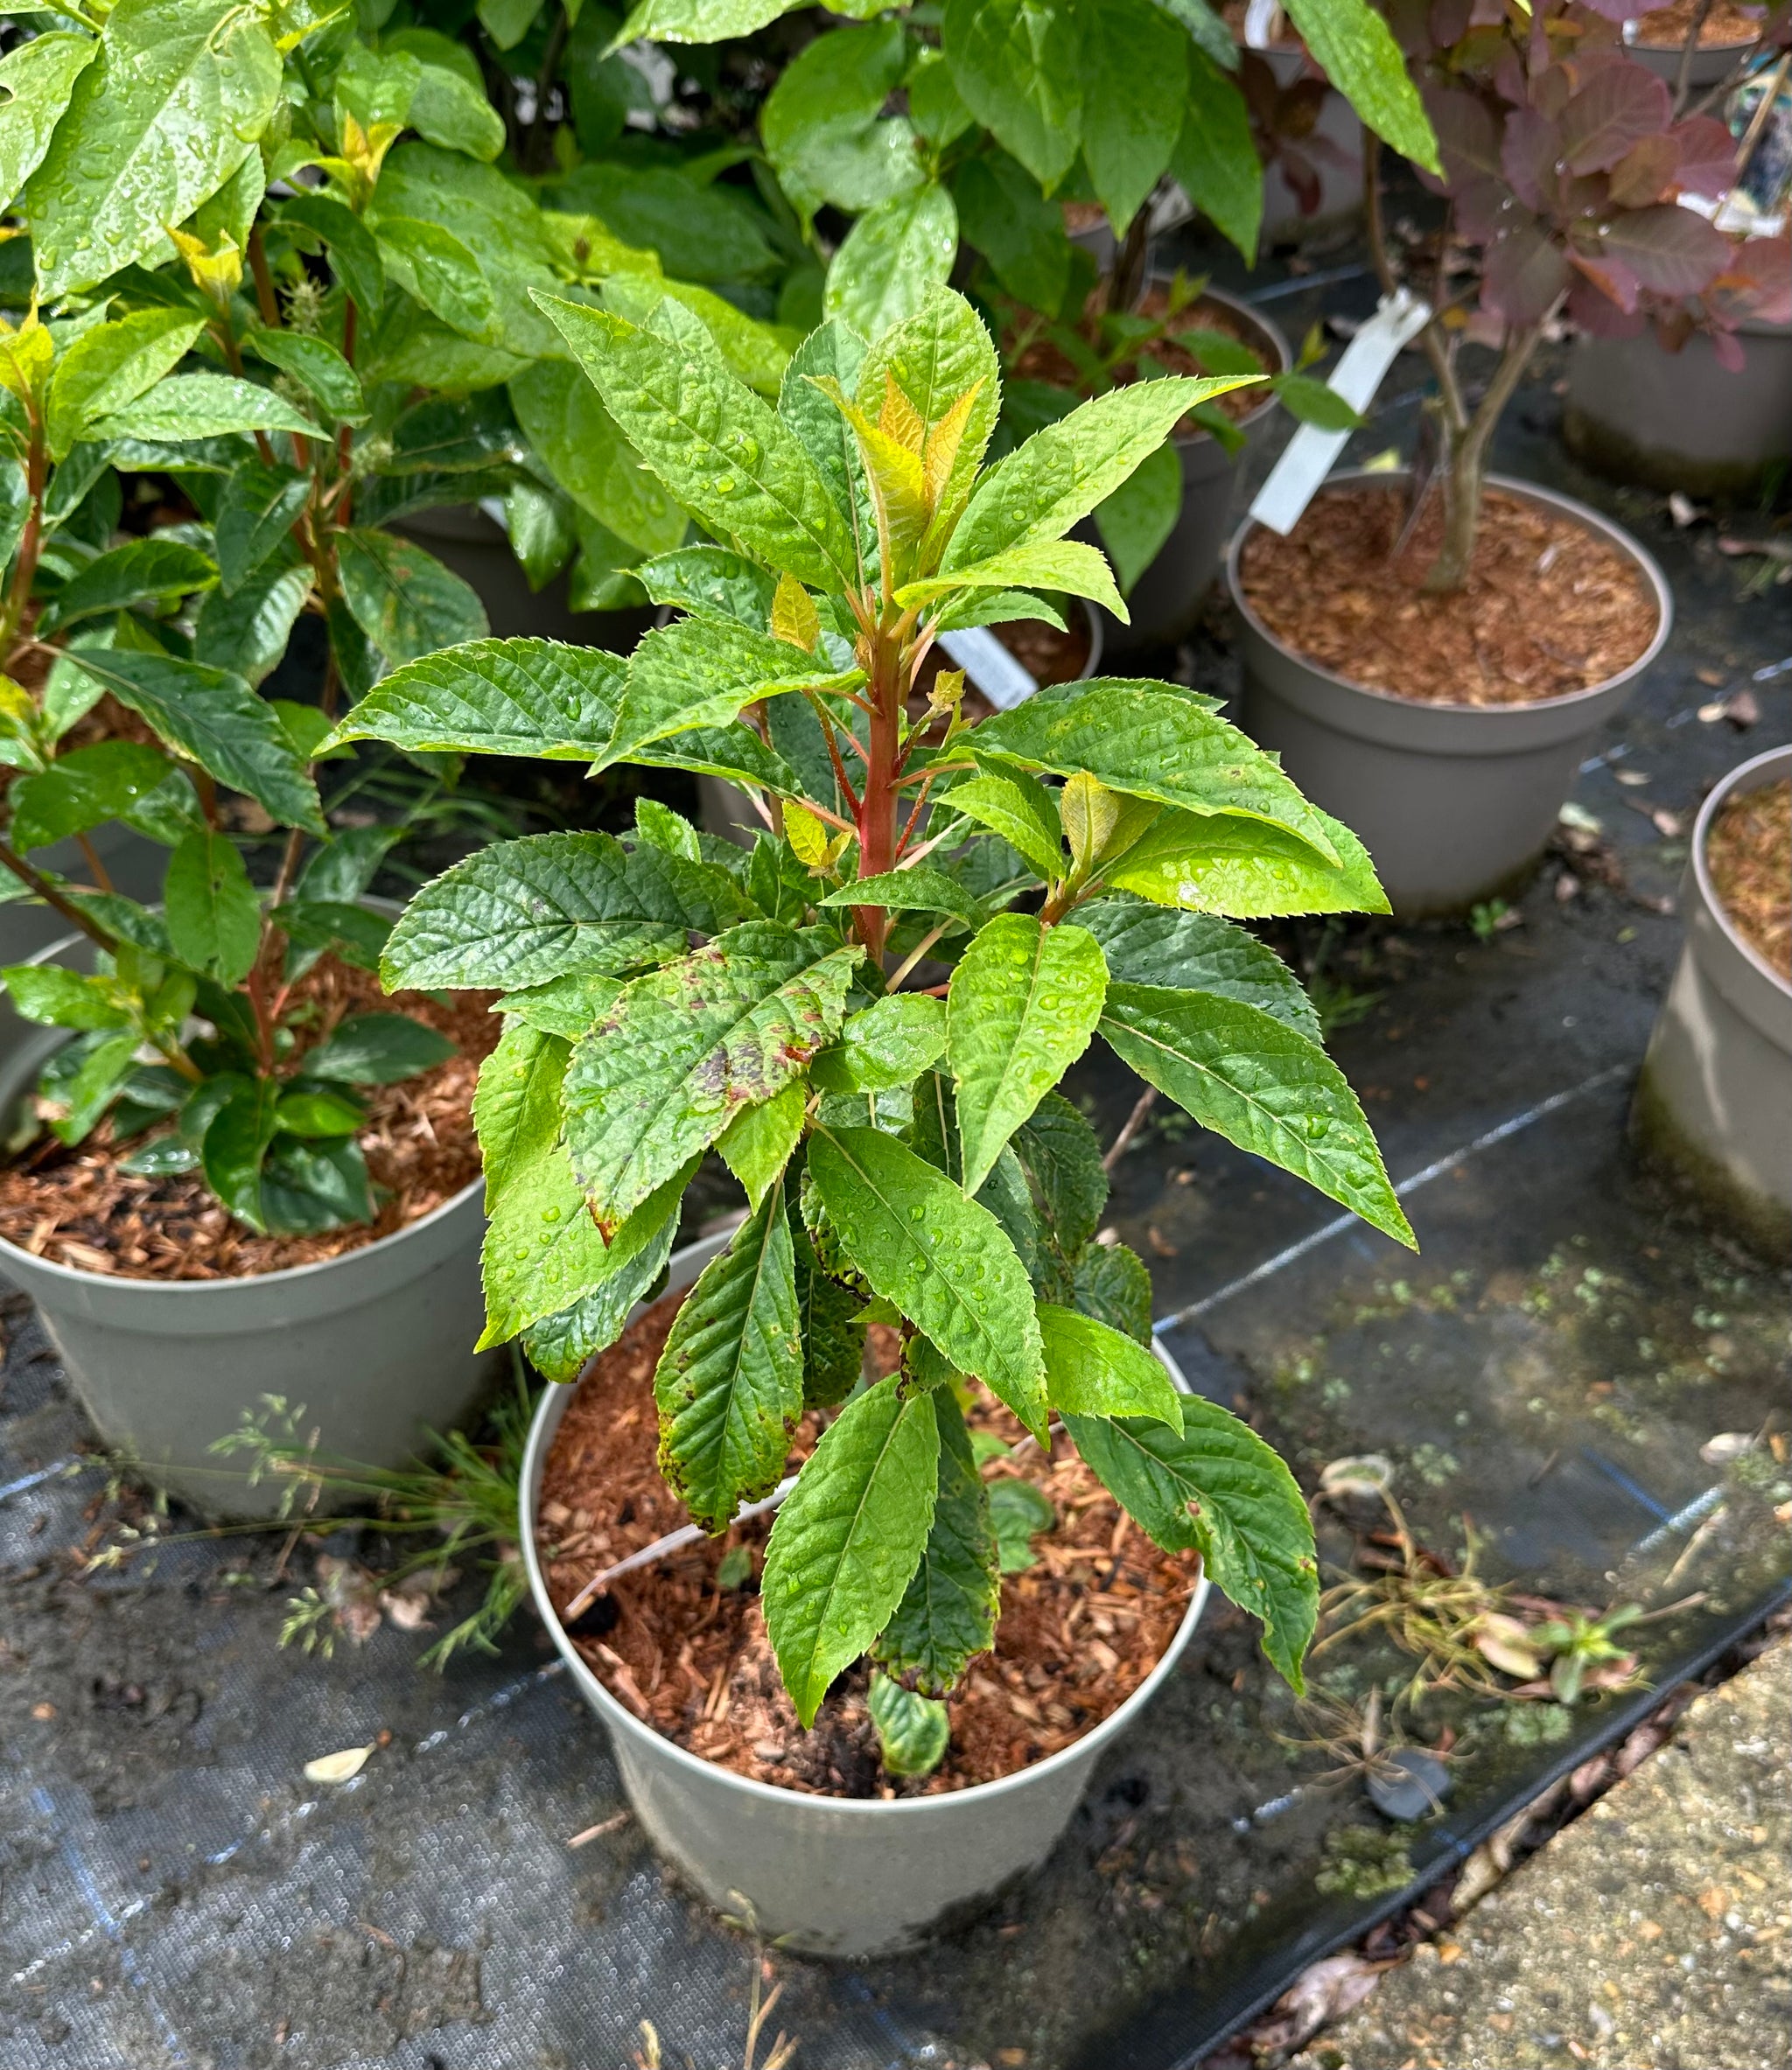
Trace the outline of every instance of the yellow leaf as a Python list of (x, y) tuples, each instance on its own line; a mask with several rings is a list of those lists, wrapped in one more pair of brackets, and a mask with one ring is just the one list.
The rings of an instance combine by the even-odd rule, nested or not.
[(1059, 797), (1060, 822), (1079, 872), (1087, 872), (1101, 852), (1119, 818), (1120, 801), (1116, 795), (1086, 772), (1077, 772), (1066, 781)]
[(303, 1772), (305, 1781), (320, 1784), (338, 1784), (346, 1782), (358, 1774), (374, 1749), (374, 1742), (364, 1745), (352, 1746), (305, 1763)]
[(793, 850), (806, 867), (813, 870), (825, 866), (829, 857), (830, 840), (824, 824), (801, 804), (793, 801), (785, 803), (783, 818), (784, 830)]
[(774, 637), (799, 647), (806, 653), (813, 653), (819, 637), (820, 623), (816, 606), (807, 591), (788, 571), (780, 574), (770, 613), (770, 629)]
[(920, 455), (927, 436), (927, 424), (914, 403), (896, 382), (893, 374), (886, 372), (885, 397), (878, 421), (878, 430), (911, 452)]
[(41, 394), (54, 357), (54, 346), (51, 332), (38, 319), (35, 306), (16, 331), (0, 325), (0, 382), (28, 406), (34, 406)]
[(984, 383), (981, 379), (959, 397), (927, 437), (923, 455), (924, 479), (929, 507), (937, 510), (939, 500), (950, 478), (968, 421)]

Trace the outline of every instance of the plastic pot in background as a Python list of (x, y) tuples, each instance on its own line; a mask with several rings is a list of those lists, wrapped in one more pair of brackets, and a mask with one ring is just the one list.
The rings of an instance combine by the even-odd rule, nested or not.
[(1581, 339), (1571, 356), (1564, 422), (1564, 438), (1576, 456), (1615, 479), (1699, 496), (1751, 493), (1771, 468), (1792, 459), (1792, 326), (1746, 320), (1739, 328), (1745, 365), (1734, 372), (1720, 365), (1709, 336), (1695, 331), (1676, 353), (1663, 348), (1651, 328), (1629, 339)]
[[(1602, 683), (1560, 696), (1523, 704), (1478, 706), (1424, 702), (1355, 684), (1287, 648), (1256, 615), (1244, 598), (1239, 567), (1254, 525), (1248, 522), (1233, 540), (1226, 570), (1238, 618), (1243, 681), (1240, 724), (1260, 745), (1279, 752), (1286, 772), (1314, 803), (1351, 828), (1367, 846), (1396, 913), (1405, 918), (1454, 913), (1521, 884), (1540, 857), (1587, 750), (1662, 647), (1672, 625), (1672, 598), (1658, 565), (1634, 539), (1587, 506), (1530, 484), (1490, 476), (1488, 484), (1564, 512), (1622, 549), (1642, 572), (1656, 598), (1659, 619), (1654, 638), (1635, 662)], [(1353, 472), (1333, 478), (1333, 486), (1368, 480), (1385, 485), (1399, 478)]]
[[(1234, 493), (1250, 451), (1264, 436), (1277, 411), (1275, 397), (1268, 395), (1244, 416), (1234, 420), (1245, 442), (1235, 455), (1206, 431), (1177, 435), (1172, 443), (1182, 472), (1183, 498), (1179, 520), (1163, 546), (1126, 597), (1131, 622), (1124, 626), (1110, 614), (1102, 613), (1105, 648), (1110, 660), (1175, 642), (1194, 628), (1206, 591), (1219, 571), (1233, 517)], [(1218, 306), (1224, 328), (1241, 333), (1274, 374), (1292, 365), (1286, 338), (1272, 322), (1241, 301), (1210, 288), (1187, 314), (1197, 318), (1201, 308)], [(1156, 284), (1168, 285), (1168, 277), (1158, 274)]]
[(531, 636), (629, 653), (653, 621), (653, 609), (575, 612), (570, 605), (569, 570), (564, 570), (537, 591), (532, 591), (501, 525), (477, 504), (428, 507), (408, 514), (392, 528), (426, 549), (474, 590), (484, 605), (494, 637)]
[[(273, 1516), (289, 1484), (276, 1475), (251, 1486), (241, 1457), (210, 1458), (207, 1449), (271, 1394), (304, 1406), (303, 1439), (317, 1430), (317, 1451), (377, 1467), (398, 1467), (416, 1454), (427, 1432), (462, 1423), (484, 1390), (492, 1357), (472, 1352), (485, 1323), (479, 1257), (485, 1221), (480, 1179), (430, 1213), (375, 1242), (321, 1262), (229, 1281), (160, 1281), (88, 1272), (38, 1257), (0, 1236), (0, 1273), (34, 1300), (74, 1392), (102, 1439), (148, 1479), (214, 1517)], [(20, 1022), (9, 1003), (0, 1003), (0, 1019), (26, 1031), (0, 1061), (0, 1120), (6, 1122), (66, 1031)], [(90, 969), (94, 948), (85, 936), (66, 937), (31, 959)], [(399, 906), (368, 900), (396, 916)]]
[[(800, 1952), (838, 1957), (888, 1954), (914, 1945), (946, 1918), (963, 1915), (1046, 1858), (1076, 1809), (1099, 1756), (1131, 1724), (1174, 1669), (1206, 1603), (1208, 1584), (1203, 1573), (1171, 1647), (1130, 1697), (1076, 1744), (1010, 1777), (939, 1795), (889, 1801), (834, 1799), (788, 1791), (747, 1779), (692, 1754), (653, 1731), (612, 1696), (566, 1635), (552, 1605), (536, 1546), (536, 1516), (542, 1476), (553, 1437), (573, 1396), (572, 1388), (548, 1388), (536, 1412), (523, 1465), (521, 1535), (535, 1604), (581, 1694), (606, 1725), (630, 1804), (655, 1848), (711, 1906), (732, 1913), (745, 1897), (766, 1940)], [(679, 1250), (670, 1260), (668, 1289), (685, 1288), (729, 1240), (724, 1234)], [(1161, 1345), (1153, 1347), (1180, 1388), (1186, 1383)]]
[[(1700, 44), (1693, 54), (1688, 74), (1688, 86), (1694, 90), (1711, 87), (1731, 75), (1740, 59), (1756, 46), (1758, 37), (1732, 42)], [(1623, 34), (1627, 52), (1673, 87), (1677, 83), (1684, 47), (1683, 42), (1644, 43), (1639, 39), (1643, 24), (1635, 19), (1625, 22)]]
[(1637, 1144), (1777, 1260), (1792, 1246), (1792, 986), (1742, 939), (1726, 912), (1709, 875), (1705, 849), (1717, 816), (1729, 799), (1792, 777), (1792, 745), (1755, 756), (1726, 776), (1707, 797), (1696, 822), (1682, 893), (1686, 937), (1676, 971), (1651, 1037), (1631, 1115)]
[(1340, 228), (1355, 220), (1363, 207), (1363, 146), (1362, 122), (1344, 95), (1328, 85), (1301, 45), (1290, 43), (1252, 53), (1267, 64), (1283, 96), (1306, 80), (1325, 87), (1310, 129), (1299, 135), (1289, 134), (1282, 141), (1306, 160), (1319, 184), (1318, 205), (1309, 213), (1302, 209), (1300, 193), (1275, 157), (1264, 168), (1263, 217), (1260, 235), (1264, 247), (1298, 243)]
[[(115, 890), (139, 902), (151, 905), (160, 899), (169, 850), (117, 821), (94, 829), (88, 836)], [(0, 965), (24, 962), (67, 934), (69, 922), (49, 906), (21, 899), (0, 904)], [(92, 878), (89, 864), (78, 842), (70, 837), (35, 853), (30, 859), (46, 871), (85, 884)], [(0, 1054), (4, 1054), (7, 1038), (15, 1032), (16, 1024), (0, 1031)]]

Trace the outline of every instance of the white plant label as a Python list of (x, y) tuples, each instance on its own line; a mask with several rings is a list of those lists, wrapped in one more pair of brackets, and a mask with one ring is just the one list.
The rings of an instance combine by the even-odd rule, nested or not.
[[(1366, 411), (1398, 353), (1431, 320), (1431, 305), (1403, 287), (1391, 297), (1382, 297), (1375, 316), (1352, 338), (1328, 381), (1327, 386), (1360, 413)], [(1297, 431), (1256, 495), (1249, 513), (1252, 520), (1284, 536), (1292, 530), (1343, 450), (1351, 434), (1303, 424)]]
[(939, 644), (990, 703), (999, 710), (1011, 710), (1032, 696), (1039, 687), (1037, 681), (987, 627), (975, 627), (946, 632), (939, 635)]

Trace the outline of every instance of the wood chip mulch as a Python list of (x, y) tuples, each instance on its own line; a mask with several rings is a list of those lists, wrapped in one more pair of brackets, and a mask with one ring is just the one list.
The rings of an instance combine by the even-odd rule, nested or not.
[(445, 1005), (419, 993), (383, 994), (376, 977), (326, 957), (298, 989), (319, 1011), (307, 1040), (315, 1042), (350, 1012), (405, 1011), (451, 1037), (458, 1053), (430, 1071), (394, 1086), (361, 1088), (370, 1122), (359, 1137), (374, 1183), (387, 1194), (373, 1223), (302, 1237), (261, 1236), (234, 1221), (195, 1175), (153, 1178), (122, 1172), (118, 1160), (144, 1138), (115, 1145), (108, 1122), (72, 1151), (43, 1137), (0, 1174), (0, 1235), (33, 1254), (71, 1267), (118, 1276), (171, 1281), (239, 1278), (321, 1262), (366, 1246), (431, 1212), (478, 1178), (481, 1168), (470, 1113), (478, 1067), (501, 1032), (488, 993), (456, 993)]
[[(1734, 4), (1734, 0), (1715, 0), (1700, 27), (1698, 40), (1700, 49), (1749, 43), (1757, 39), (1762, 26), (1763, 10)], [(1697, 0), (1675, 0), (1673, 4), (1648, 11), (1634, 22), (1635, 43), (1649, 48), (1683, 48), (1698, 9)]]
[(1719, 810), (1710, 829), (1704, 854), (1712, 881), (1728, 918), (1750, 947), (1782, 976), (1792, 981), (1792, 778), (1731, 796)]
[(1417, 701), (1485, 707), (1538, 702), (1587, 689), (1621, 672), (1645, 652), (1658, 626), (1656, 598), (1638, 567), (1623, 552), (1566, 514), (1496, 488), (1488, 490), (1468, 584), (1456, 595), (1428, 596), (1420, 588), (1438, 549), (1442, 498), (1433, 493), (1404, 551), (1390, 559), (1406, 513), (1403, 483), (1346, 485), (1320, 493), (1286, 539), (1259, 527), (1247, 542), (1240, 570), (1244, 597), (1264, 626), (1295, 653), (1359, 684)]
[[(674, 1742), (743, 1776), (803, 1793), (859, 1797), (933, 1794), (998, 1779), (1064, 1749), (1111, 1713), (1151, 1672), (1175, 1634), (1200, 1570), (1196, 1555), (1164, 1555), (1132, 1525), (1062, 1437), (1047, 1461), (1034, 1447), (987, 1472), (1023, 1473), (1050, 1495), (1060, 1521), (1035, 1541), (1036, 1565), (1004, 1577), (996, 1652), (976, 1662), (948, 1705), (952, 1744), (933, 1775), (896, 1782), (882, 1774), (864, 1698), (869, 1670), (862, 1662), (836, 1682), (811, 1731), (804, 1734), (778, 1680), (754, 1583), (744, 1589), (718, 1590), (715, 1574), (732, 1546), (749, 1547), (757, 1577), (771, 1519), (758, 1520), (619, 1579), (578, 1620), (572, 1634), (584, 1658), (620, 1701)], [(681, 1297), (668, 1297), (640, 1319), (583, 1381), (558, 1430), (543, 1472), (539, 1540), (554, 1602), (564, 1609), (593, 1574), (690, 1521), (657, 1471), (652, 1374)], [(1023, 1432), (1005, 1410), (979, 1405), (970, 1421), (1014, 1442)], [(789, 1465), (808, 1454), (822, 1426), (813, 1413), (800, 1426)]]

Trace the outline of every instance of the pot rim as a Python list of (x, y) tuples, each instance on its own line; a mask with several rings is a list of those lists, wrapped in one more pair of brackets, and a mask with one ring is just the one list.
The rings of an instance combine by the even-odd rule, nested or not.
[[(1710, 834), (1718, 813), (1732, 797), (1792, 776), (1792, 744), (1765, 750), (1735, 766), (1718, 780), (1704, 800), (1694, 824), (1690, 862), (1699, 896), (1731, 947), (1782, 996), (1792, 997), (1792, 985), (1782, 973), (1768, 962), (1738, 930), (1709, 873), (1706, 850)], [(1757, 773), (1766, 774), (1763, 783), (1746, 781)]]
[[(1260, 524), (1249, 515), (1236, 532), (1226, 554), (1225, 576), (1231, 603), (1254, 634), (1317, 678), (1363, 698), (1396, 709), (1471, 716), (1477, 720), (1564, 710), (1608, 696), (1615, 688), (1632, 682), (1656, 660), (1674, 629), (1673, 594), (1652, 554), (1622, 528), (1578, 500), (1514, 477), (1489, 473), (1485, 485), (1554, 507), (1622, 550), (1640, 570), (1655, 597), (1657, 616), (1656, 632), (1644, 651), (1621, 670), (1579, 690), (1515, 703), (1483, 705), (1410, 697), (1356, 682), (1304, 655), (1266, 626), (1245, 598), (1241, 578), (1242, 556)], [(1318, 493), (1363, 482), (1396, 484), (1410, 479), (1410, 468), (1390, 470), (1351, 469), (1329, 475)]]
[[(742, 1791), (752, 1801), (802, 1815), (813, 1810), (855, 1817), (940, 1816), (943, 1807), (970, 1799), (984, 1802), (1096, 1752), (1140, 1710), (1173, 1671), (1205, 1607), (1211, 1584), (1204, 1560), (1183, 1616), (1162, 1655), (1139, 1685), (1120, 1705), (1065, 1748), (1008, 1775), (936, 1795), (899, 1800), (855, 1799), (785, 1789), (740, 1774), (686, 1750), (625, 1708), (579, 1654), (552, 1605), (536, 1547), (537, 1501), (549, 1446), (584, 1375), (564, 1387), (549, 1383), (534, 1413), (520, 1481), (519, 1503), (522, 1548), (535, 1608), (579, 1689), (613, 1733), (620, 1726), (652, 1739), (655, 1753), (675, 1766)], [(715, 1255), (732, 1233), (731, 1229), (681, 1248), (668, 1262), (675, 1269), (697, 1252)], [(1182, 1392), (1189, 1391), (1184, 1374), (1158, 1339), (1152, 1347)]]
[[(484, 1186), (483, 1173), (434, 1208), (388, 1234), (330, 1258), (257, 1274), (246, 1274), (213, 1281), (166, 1281), (104, 1273), (71, 1266), (30, 1252), (0, 1234), (0, 1264), (17, 1258), (31, 1271), (45, 1273), (75, 1284), (92, 1284), (141, 1290), (144, 1297), (198, 1298), (227, 1296), (246, 1287), (295, 1284), (347, 1264), (351, 1261), (401, 1244), (406, 1238), (423, 1233), (465, 1206)], [(73, 933), (45, 946), (25, 960), (30, 963), (48, 962), (88, 938)], [(370, 896), (360, 902), (401, 913), (404, 908), (396, 901)]]

